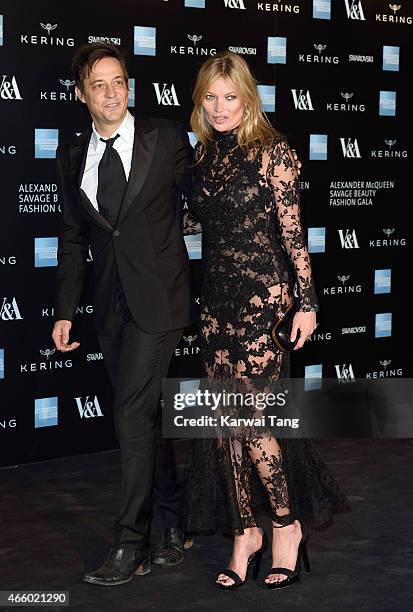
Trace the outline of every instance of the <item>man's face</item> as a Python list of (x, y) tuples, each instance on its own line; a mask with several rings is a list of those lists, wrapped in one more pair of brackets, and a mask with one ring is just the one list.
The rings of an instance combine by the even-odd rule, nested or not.
[(84, 79), (83, 86), (83, 93), (76, 87), (76, 95), (82, 102), (86, 104), (91, 114), (96, 126), (108, 127), (112, 125), (115, 127), (121, 123), (127, 111), (128, 97), (128, 89), (122, 67), (118, 60), (114, 58), (108, 57), (97, 61), (94, 65), (88, 77)]

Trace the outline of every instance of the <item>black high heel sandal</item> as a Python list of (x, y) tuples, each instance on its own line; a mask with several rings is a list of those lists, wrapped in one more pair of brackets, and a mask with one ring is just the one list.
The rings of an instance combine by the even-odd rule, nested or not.
[[(286, 588), (293, 585), (299, 581), (301, 566), (301, 560), (303, 561), (304, 567), (307, 574), (311, 573), (311, 568), (306, 545), (309, 538), (308, 533), (306, 536), (301, 538), (298, 548), (296, 564), (294, 570), (283, 567), (272, 567), (268, 573), (267, 577), (273, 574), (283, 574), (287, 576), (286, 578), (280, 581), (276, 581), (269, 583), (264, 582), (269, 589), (277, 589)], [(281, 525), (273, 525), (273, 527), (280, 528), (287, 526), (294, 523), (294, 520)], [(280, 517), (276, 516), (276, 520), (280, 522)], [(288, 514), (281, 518), (289, 518)]]
[(252, 570), (252, 577), (255, 581), (257, 579), (260, 567), (262, 556), (268, 546), (268, 538), (265, 531), (261, 528), (260, 528), (262, 535), (262, 542), (261, 547), (248, 558), (246, 574), (244, 581), (240, 577), (236, 572), (227, 568), (219, 573), (218, 575), (223, 574), (235, 581), (230, 585), (224, 585), (223, 583), (217, 582), (219, 587), (225, 590), (231, 590), (242, 586), (246, 584), (250, 567)]

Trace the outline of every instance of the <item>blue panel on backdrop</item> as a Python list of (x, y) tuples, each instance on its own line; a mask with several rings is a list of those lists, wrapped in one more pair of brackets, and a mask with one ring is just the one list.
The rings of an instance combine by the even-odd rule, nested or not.
[(59, 129), (49, 128), (51, 129), (43, 128), (35, 129), (35, 159), (47, 158), (52, 159), (56, 157), (56, 149), (58, 145), (59, 133)]
[(35, 405), (34, 424), (35, 428), (40, 428), (45, 427), (56, 426), (58, 423), (58, 397), (51, 397), (45, 398), (35, 399)]
[(137, 55), (156, 56), (156, 27), (136, 26), (134, 28), (134, 54)]

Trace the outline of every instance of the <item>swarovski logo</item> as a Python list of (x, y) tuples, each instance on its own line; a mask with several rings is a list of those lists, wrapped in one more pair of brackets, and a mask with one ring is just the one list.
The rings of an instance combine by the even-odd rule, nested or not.
[(168, 106), (180, 106), (177, 96), (175, 88), (173, 84), (170, 87), (165, 83), (162, 84), (162, 89), (159, 83), (153, 83), (155, 90), (158, 104)]
[(0, 306), (0, 319), (4, 321), (15, 320), (22, 320), (23, 318), (20, 313), (20, 312), (15, 296), (9, 301), (7, 297), (4, 297), (2, 302)]
[(192, 335), (190, 336), (183, 336), (183, 339), (188, 342), (189, 346), (192, 346), (192, 342), (196, 341), (197, 335)]
[(362, 3), (361, 0), (344, 0), (346, 8), (347, 16), (349, 19), (360, 20), (365, 20)]
[(4, 100), (21, 100), (23, 99), (20, 93), (15, 76), (13, 76), (9, 80), (6, 75), (2, 75), (2, 79), (0, 85), (0, 98)]
[(226, 8), (239, 9), (245, 10), (244, 0), (224, 0), (224, 5)]
[(355, 230), (345, 229), (346, 230), (340, 229), (338, 231), (342, 248), (348, 249), (359, 248), (359, 246)]
[(305, 92), (302, 90), (291, 89), (292, 94), (295, 108), (297, 110), (311, 111), (315, 109), (314, 108), (311, 99), (309, 89)]
[(339, 381), (340, 382), (351, 382), (355, 380), (354, 374), (353, 371), (352, 364), (350, 363), (351, 364), (335, 365), (336, 374)]
[(97, 396), (95, 395), (93, 399), (89, 399), (90, 396), (86, 396), (85, 400), (83, 402), (81, 397), (75, 398), (80, 417), (88, 419), (88, 418), (103, 417), (103, 416)]
[(341, 144), (343, 156), (346, 158), (361, 158), (360, 152), (357, 139), (352, 140), (351, 138), (344, 138), (340, 137)]

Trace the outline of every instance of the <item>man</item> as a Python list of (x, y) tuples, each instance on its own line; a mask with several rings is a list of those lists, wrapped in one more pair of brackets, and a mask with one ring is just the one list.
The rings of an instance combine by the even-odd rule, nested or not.
[[(113, 547), (102, 567), (83, 576), (85, 582), (100, 585), (119, 585), (130, 581), (135, 574), (147, 574), (151, 568), (149, 540), (156, 443), (156, 425), (162, 378), (167, 376), (170, 361), (185, 326), (190, 325), (189, 263), (183, 239), (174, 213), (175, 191), (179, 189), (188, 194), (191, 188), (193, 156), (187, 135), (177, 123), (152, 119), (134, 119), (128, 111), (128, 78), (124, 60), (115, 47), (103, 43), (80, 48), (73, 59), (72, 67), (76, 83), (76, 95), (87, 107), (93, 120), (92, 128), (70, 143), (58, 147), (57, 160), (64, 203), (64, 219), (58, 250), (56, 321), (53, 330), (53, 338), (58, 350), (65, 352), (75, 350), (80, 344), (70, 340), (70, 332), (83, 285), (85, 264), (90, 244), (93, 257), (92, 270), (96, 331), (115, 393), (114, 402), (115, 428), (121, 451), (121, 494), (120, 511), (115, 523)], [(178, 529), (177, 494), (165, 481), (159, 487), (158, 496), (171, 495), (171, 506), (160, 504), (168, 516), (164, 543), (155, 560), (162, 565), (174, 565), (183, 559), (182, 532)], [(171, 478), (161, 467), (167, 463), (168, 446), (163, 442), (164, 451), (160, 472)]]

